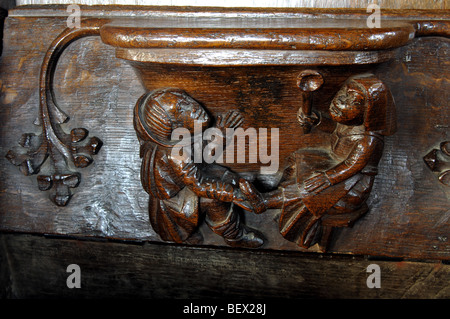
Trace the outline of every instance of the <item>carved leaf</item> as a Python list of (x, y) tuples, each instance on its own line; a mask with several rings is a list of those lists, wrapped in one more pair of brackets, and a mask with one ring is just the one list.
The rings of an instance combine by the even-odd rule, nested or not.
[(437, 154), (438, 150), (434, 149), (431, 151), (426, 155), (423, 158), (428, 167), (433, 171), (436, 171), (437, 162), (438, 162), (437, 158)]
[(87, 130), (83, 128), (76, 128), (71, 130), (71, 141), (74, 143), (80, 142), (84, 140), (88, 135), (88, 130)]
[(448, 156), (450, 156), (450, 141), (445, 141), (440, 144), (440, 148), (443, 153)]

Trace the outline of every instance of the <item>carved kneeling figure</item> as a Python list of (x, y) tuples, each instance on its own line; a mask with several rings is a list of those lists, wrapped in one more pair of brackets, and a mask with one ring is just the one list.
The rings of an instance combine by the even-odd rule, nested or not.
[[(141, 181), (145, 190), (149, 195), (149, 211), (151, 225), (164, 241), (198, 243), (202, 240), (198, 227), (204, 213), (207, 225), (217, 234), (223, 237), (226, 243), (231, 246), (255, 248), (265, 243), (261, 234), (243, 224), (235, 206), (240, 206), (248, 210), (250, 209), (238, 185), (239, 177), (224, 167), (213, 164), (196, 163), (188, 156), (174, 156), (172, 151), (179, 141), (172, 140), (172, 132), (178, 128), (186, 128), (193, 136), (195, 124), (201, 124), (203, 130), (210, 126), (210, 118), (201, 105), (181, 90), (175, 89), (161, 89), (143, 95), (136, 104), (134, 116), (134, 126), (141, 145), (140, 154), (142, 158)], [(221, 123), (220, 129), (233, 128), (239, 126), (242, 120), (238, 113), (230, 112)], [(188, 145), (193, 155), (193, 144)]]
[[(279, 230), (283, 237), (296, 243), (301, 247), (308, 248), (317, 243), (325, 248), (328, 237), (333, 227), (349, 226), (368, 210), (366, 201), (371, 191), (384, 144), (383, 137), (394, 133), (396, 126), (395, 111), (392, 96), (383, 83), (371, 74), (350, 77), (333, 99), (329, 109), (331, 120), (317, 114), (305, 115), (300, 108), (298, 116), (300, 124), (310, 123), (328, 132), (326, 145), (316, 146), (309, 144), (307, 148), (297, 150), (291, 157), (287, 168), (277, 190), (254, 197), (257, 205), (258, 197), (267, 208), (277, 208), (282, 210), (279, 219)], [(257, 194), (253, 186), (244, 182), (241, 187), (245, 194)], [(322, 143), (325, 138), (319, 137), (315, 140)]]

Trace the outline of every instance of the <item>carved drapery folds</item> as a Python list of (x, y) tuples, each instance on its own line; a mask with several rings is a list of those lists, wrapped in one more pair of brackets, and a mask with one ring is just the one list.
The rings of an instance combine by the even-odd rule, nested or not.
[[(238, 207), (248, 208), (242, 204), (244, 198), (238, 187), (240, 177), (224, 167), (214, 164), (205, 165), (202, 161), (195, 161), (192, 155), (196, 146), (202, 148), (202, 145), (195, 145), (194, 135), (203, 133), (203, 129), (210, 127), (211, 119), (201, 105), (181, 90), (168, 88), (149, 92), (138, 100), (134, 114), (134, 124), (140, 143), (140, 154), (142, 158), (141, 175), (142, 184), (149, 196), (149, 209), (150, 221), (154, 230), (165, 240), (177, 242), (201, 242), (201, 235), (198, 231), (199, 223), (203, 219), (200, 215), (205, 215), (205, 222), (213, 232), (223, 237), (226, 243), (231, 246), (254, 248), (261, 246), (264, 240), (261, 234), (243, 224)], [(238, 113), (232, 112), (224, 116), (224, 121), (218, 122), (217, 129), (225, 134), (225, 129), (238, 127), (243, 121)], [(171, 138), (177, 128), (186, 128), (189, 139), (180, 156), (181, 149), (175, 150), (180, 141)], [(200, 132), (195, 132), (196, 123), (201, 127)]]
[(279, 207), (281, 211), (279, 218), (279, 232), (288, 240), (297, 243), (300, 247), (308, 248), (317, 243), (323, 251), (327, 248), (329, 237), (334, 227), (349, 227), (370, 209), (365, 202), (369, 197), (378, 168), (378, 163), (382, 155), (384, 143), (384, 137), (393, 134), (396, 129), (396, 119), (394, 102), (390, 92), (384, 84), (372, 74), (364, 74), (350, 77), (340, 89), (331, 102), (329, 108), (329, 117), (311, 111), (310, 107), (299, 107), (298, 118), (302, 127), (313, 125), (329, 134), (325, 146), (322, 140), (317, 140), (319, 147), (310, 144), (293, 153), (277, 191), (265, 195), (268, 207)]

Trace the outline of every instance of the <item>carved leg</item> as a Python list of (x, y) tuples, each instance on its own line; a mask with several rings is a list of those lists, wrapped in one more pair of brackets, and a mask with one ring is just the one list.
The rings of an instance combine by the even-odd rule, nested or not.
[(234, 247), (255, 248), (262, 246), (264, 243), (264, 238), (260, 233), (243, 224), (238, 212), (236, 212), (232, 203), (228, 203), (202, 198), (201, 201), (201, 208), (206, 214), (205, 222), (213, 232), (224, 238), (225, 242), (229, 245)]

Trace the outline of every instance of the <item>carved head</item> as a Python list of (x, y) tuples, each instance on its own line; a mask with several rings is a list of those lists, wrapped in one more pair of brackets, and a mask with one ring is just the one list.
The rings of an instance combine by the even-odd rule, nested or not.
[(203, 129), (209, 125), (210, 119), (208, 115), (202, 106), (182, 90), (170, 88), (156, 90), (145, 94), (138, 100), (135, 110), (135, 128), (141, 139), (148, 140), (152, 140), (157, 143), (166, 146), (177, 141), (171, 141), (171, 135), (174, 129), (182, 127), (188, 129), (193, 135), (195, 121), (201, 123)]
[(364, 112), (366, 100), (365, 93), (355, 82), (351, 81), (344, 84), (338, 92), (332, 101), (330, 107), (330, 114), (333, 120), (339, 123), (347, 125), (362, 125), (364, 118)]
[(376, 132), (383, 135), (390, 135), (394, 133), (396, 129), (396, 117), (394, 101), (390, 92), (382, 81), (381, 81), (372, 74), (364, 74), (349, 78), (338, 92), (334, 98), (330, 105), (330, 113), (333, 120), (339, 123), (347, 125), (364, 125), (366, 130)]

